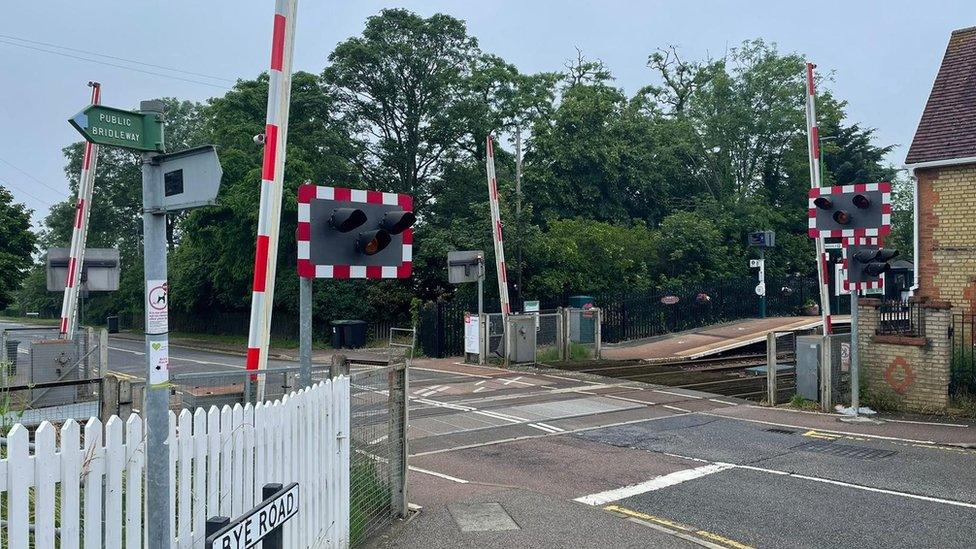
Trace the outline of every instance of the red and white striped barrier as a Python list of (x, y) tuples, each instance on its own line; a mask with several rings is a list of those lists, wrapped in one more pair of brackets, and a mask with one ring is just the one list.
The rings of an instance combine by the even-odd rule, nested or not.
[[(80, 275), (83, 267), (94, 182), (97, 160), (98, 146), (86, 140), (82, 162), (75, 213), (75, 217), (69, 253), (69, 261), (62, 306), (59, 337), (65, 339), (75, 332), (78, 320), (77, 316)], [(88, 82), (91, 89), (91, 105), (100, 105), (100, 84), (96, 82)]]
[(499, 194), (495, 170), (493, 144), (493, 135), (488, 135), (486, 142), (486, 165), (491, 216), (492, 235), (496, 260), (496, 268), (502, 316), (508, 316), (511, 312), (507, 283), (507, 269), (505, 261), (502, 226), (499, 207)]
[[(261, 189), (252, 292), (251, 312), (246, 366), (248, 370), (265, 369), (267, 362), (267, 351), (272, 310), (281, 209), (284, 161), (285, 161), (290, 98), (292, 57), (297, 0), (276, 0), (269, 74), (269, 85), (264, 142)], [(263, 379), (258, 384), (258, 399), (263, 397)]]
[[(808, 141), (811, 187), (818, 190), (821, 186), (819, 132), (816, 120), (815, 93), (813, 63), (806, 63), (806, 116), (808, 135)], [(822, 238), (815, 238), (817, 261), (818, 278), (820, 289), (820, 295), (821, 313), (825, 334), (832, 334), (832, 328), (828, 281), (828, 257)]]

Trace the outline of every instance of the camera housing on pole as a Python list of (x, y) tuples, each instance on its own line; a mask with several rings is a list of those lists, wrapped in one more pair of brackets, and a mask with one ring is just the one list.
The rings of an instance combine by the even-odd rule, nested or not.
[(323, 186), (303, 185), (298, 189), (298, 275), (304, 278), (369, 279), (410, 278), (412, 270), (412, 252), (414, 215), (412, 197), (404, 194)]

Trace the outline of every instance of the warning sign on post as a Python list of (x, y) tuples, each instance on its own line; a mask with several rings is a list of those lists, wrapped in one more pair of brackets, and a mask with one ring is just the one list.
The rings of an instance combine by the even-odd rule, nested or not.
[(149, 384), (154, 385), (162, 383), (166, 383), (169, 379), (168, 363), (169, 359), (168, 354), (168, 342), (153, 341), (149, 343)]
[(465, 313), (464, 320), (465, 324), (464, 328), (465, 342), (465, 352), (472, 354), (480, 354), (480, 321), (477, 314)]
[(168, 332), (168, 285), (166, 280), (147, 280), (146, 297), (146, 321), (145, 332), (148, 334), (160, 334)]

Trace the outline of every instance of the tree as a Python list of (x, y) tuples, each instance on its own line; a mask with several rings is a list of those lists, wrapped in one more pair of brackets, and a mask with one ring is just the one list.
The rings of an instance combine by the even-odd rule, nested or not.
[(430, 181), (441, 173), (443, 159), (466, 132), (463, 114), (464, 80), (479, 52), (476, 39), (468, 35), (464, 22), (446, 15), (438, 14), (425, 18), (403, 9), (385, 9), (378, 15), (369, 18), (362, 36), (351, 38), (339, 44), (329, 57), (330, 64), (323, 73), (323, 81), (337, 97), (337, 106), (357, 135), (366, 155), (357, 159), (363, 177), (373, 185), (413, 194), (420, 209), (430, 198)]
[(20, 287), (30, 265), (35, 247), (35, 236), (31, 230), (31, 211), (22, 204), (14, 203), (14, 197), (6, 187), (0, 186), (0, 310), (6, 309), (11, 303), (15, 293)]

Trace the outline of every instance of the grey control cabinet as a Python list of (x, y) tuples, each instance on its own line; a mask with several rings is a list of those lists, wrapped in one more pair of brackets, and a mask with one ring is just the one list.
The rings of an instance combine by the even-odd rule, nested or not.
[[(70, 340), (54, 339), (32, 341), (30, 346), (31, 366), (31, 383), (35, 384), (49, 382), (68, 381), (81, 379), (79, 367), (79, 350), (76, 342)], [(31, 391), (30, 400), (30, 407), (37, 408), (63, 405), (77, 402), (79, 388), (75, 386), (35, 389)]]
[[(819, 390), (821, 345), (823, 336), (819, 335), (796, 336), (796, 394), (806, 399), (819, 402), (820, 398)], [(850, 373), (849, 360), (846, 360), (845, 348), (849, 349), (850, 341), (850, 334), (832, 334), (831, 339), (833, 400), (838, 401), (843, 401), (848, 393), (850, 384)]]
[(512, 347), (510, 361), (514, 363), (534, 363), (536, 360), (536, 315), (513, 315), (509, 317), (509, 323), (510, 337), (512, 341)]

